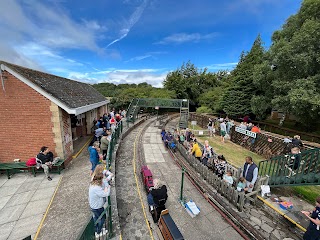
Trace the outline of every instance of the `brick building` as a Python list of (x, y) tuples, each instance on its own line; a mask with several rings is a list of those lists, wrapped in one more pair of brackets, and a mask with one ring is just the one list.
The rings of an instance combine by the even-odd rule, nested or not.
[(0, 162), (10, 162), (17, 158), (23, 161), (35, 156), (43, 145), (48, 146), (55, 155), (69, 160), (73, 154), (73, 142), (76, 138), (90, 134), (94, 118), (97, 118), (107, 111), (108, 100), (94, 89), (91, 85), (15, 65), (7, 62), (0, 61), (1, 70), (0, 75), (1, 80), (0, 99)]

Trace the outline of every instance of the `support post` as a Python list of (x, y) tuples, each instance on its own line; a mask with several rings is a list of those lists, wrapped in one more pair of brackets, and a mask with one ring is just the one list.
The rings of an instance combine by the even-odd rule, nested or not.
[(108, 196), (108, 218), (109, 222), (108, 227), (109, 225), (108, 233), (109, 237), (112, 237), (113, 226), (112, 225), (112, 214), (111, 210), (112, 212), (111, 207), (111, 198), (112, 197)]
[(183, 203), (183, 191), (184, 179), (185, 169), (186, 168), (182, 167), (182, 176), (181, 185), (180, 198), (180, 202)]

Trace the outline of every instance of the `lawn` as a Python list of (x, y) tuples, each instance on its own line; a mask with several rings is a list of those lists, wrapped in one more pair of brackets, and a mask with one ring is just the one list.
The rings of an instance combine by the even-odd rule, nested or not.
[[(263, 157), (244, 148), (234, 143), (229, 140), (226, 140), (225, 143), (221, 143), (220, 136), (208, 137), (210, 136), (205, 136), (201, 137), (197, 137), (198, 141), (202, 143), (206, 140), (209, 140), (209, 143), (216, 153), (224, 155), (227, 161), (231, 164), (236, 167), (243, 167), (245, 160), (245, 156), (251, 156), (256, 164), (258, 165), (260, 161), (265, 160)], [(320, 195), (320, 186), (298, 186), (296, 187), (289, 187), (290, 190), (294, 192), (299, 196), (305, 199), (309, 202), (313, 204), (316, 197)], [(202, 130), (201, 126), (193, 126), (189, 125), (189, 129)]]

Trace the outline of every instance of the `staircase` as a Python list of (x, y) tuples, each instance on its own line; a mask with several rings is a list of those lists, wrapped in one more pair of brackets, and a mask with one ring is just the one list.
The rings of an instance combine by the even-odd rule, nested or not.
[(127, 122), (135, 122), (135, 120), (137, 117), (138, 112), (140, 108), (139, 103), (139, 99), (135, 98), (131, 101), (131, 102), (128, 108), (127, 113)]
[(269, 185), (274, 187), (289, 186), (314, 185), (320, 185), (320, 149), (309, 149), (302, 152), (296, 155), (293, 154), (281, 155), (274, 157), (268, 160), (262, 161), (259, 164), (259, 175), (264, 176), (269, 176)]
[(188, 126), (189, 111), (189, 107), (181, 107), (180, 109), (180, 113), (179, 128), (182, 129), (186, 129)]

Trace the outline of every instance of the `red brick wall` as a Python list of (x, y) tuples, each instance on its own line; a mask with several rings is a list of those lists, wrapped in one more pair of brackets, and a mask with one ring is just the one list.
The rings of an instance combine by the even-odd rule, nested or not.
[(51, 123), (50, 100), (49, 100), (7, 72), (3, 72), (3, 76), (8, 78), (5, 81), (5, 93), (0, 85), (0, 95), (0, 162), (9, 162), (16, 158), (22, 159), (20, 161), (25, 161), (30, 158), (35, 156), (43, 145), (48, 146), (54, 153), (55, 145), (53, 138), (54, 136), (52, 130), (53, 124)]

